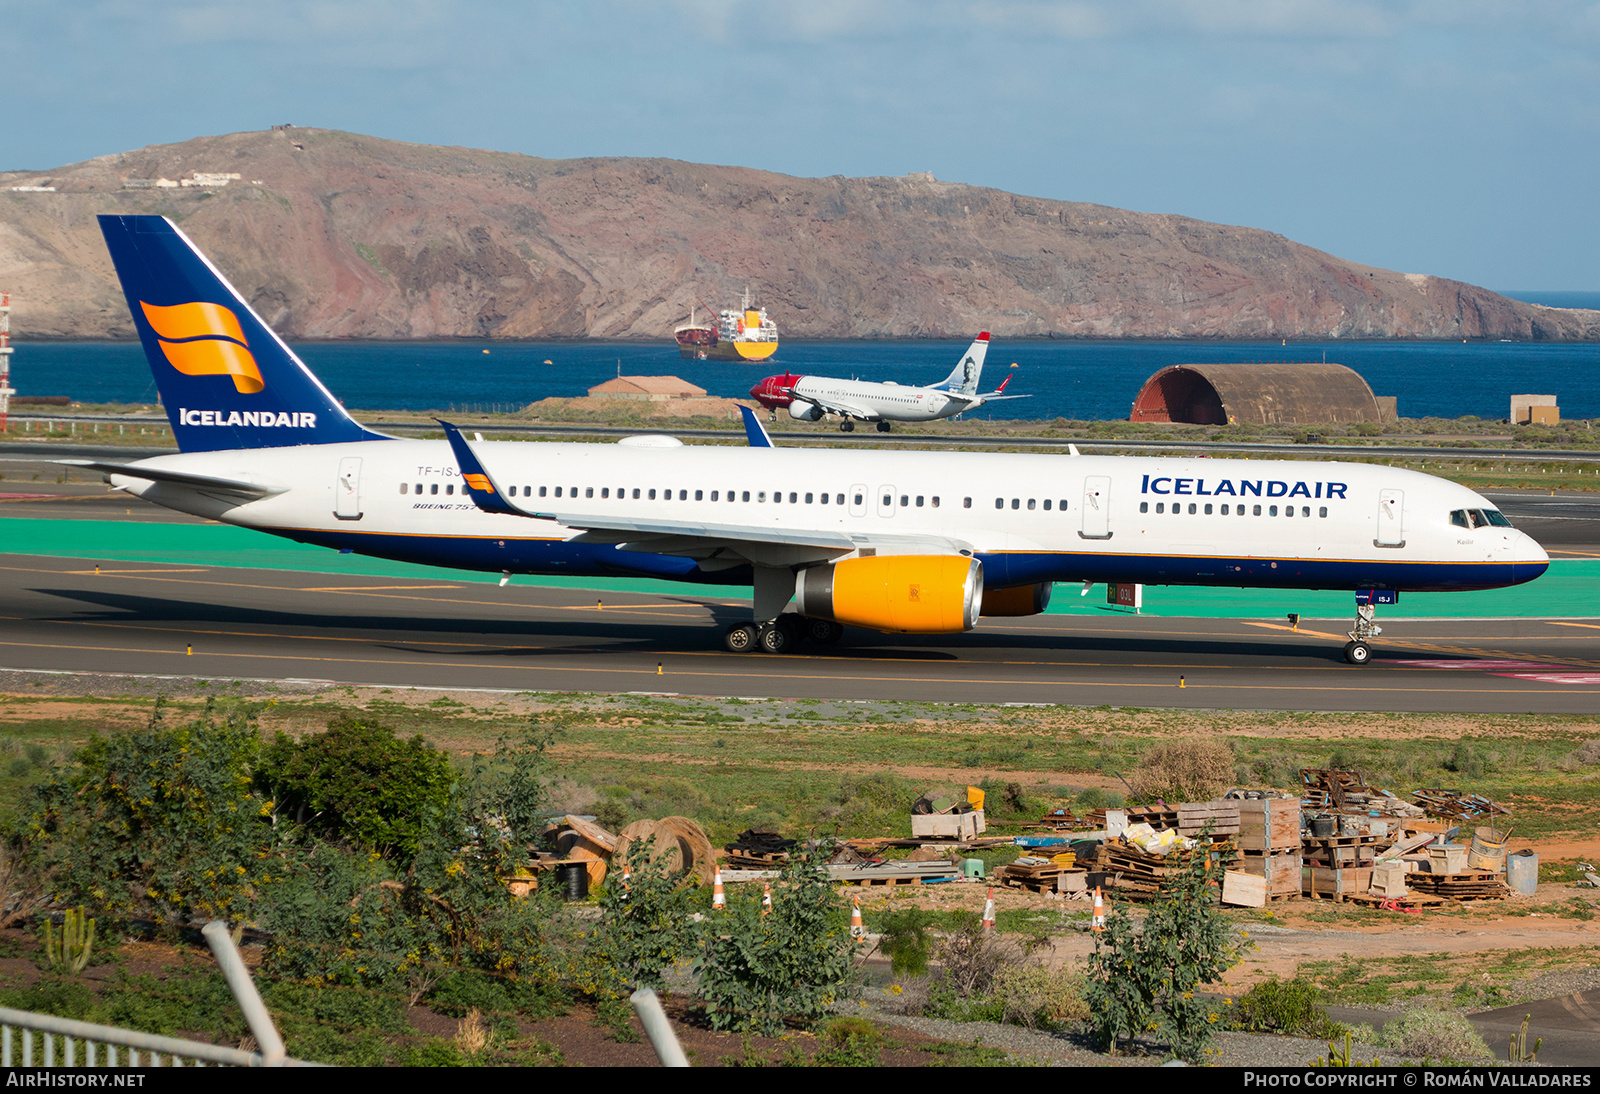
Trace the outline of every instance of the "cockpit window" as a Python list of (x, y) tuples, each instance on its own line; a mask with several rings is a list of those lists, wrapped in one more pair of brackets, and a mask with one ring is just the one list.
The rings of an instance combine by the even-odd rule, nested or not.
[(1476, 529), (1489, 526), (1512, 527), (1511, 523), (1500, 511), (1491, 509), (1485, 510), (1472, 509), (1451, 511), (1450, 521), (1453, 526), (1470, 529)]

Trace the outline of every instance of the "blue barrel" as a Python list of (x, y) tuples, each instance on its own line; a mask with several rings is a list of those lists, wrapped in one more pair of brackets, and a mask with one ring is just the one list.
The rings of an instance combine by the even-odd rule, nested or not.
[(1507, 883), (1514, 892), (1522, 895), (1531, 896), (1535, 894), (1538, 881), (1538, 855), (1530, 850), (1523, 850), (1508, 856), (1506, 860)]

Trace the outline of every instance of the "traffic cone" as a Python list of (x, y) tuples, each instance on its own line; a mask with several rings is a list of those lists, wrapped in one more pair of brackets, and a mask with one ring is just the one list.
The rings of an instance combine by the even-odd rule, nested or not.
[(726, 898), (720, 864), (715, 867), (713, 882), (713, 902), (712, 906), (714, 911), (726, 910)]
[(983, 912), (982, 929), (987, 930), (995, 930), (995, 906), (992, 886), (988, 889), (985, 907)]
[(1095, 933), (1103, 933), (1105, 929), (1105, 915), (1102, 891), (1101, 886), (1095, 886), (1091, 925), (1091, 931)]
[(860, 897), (853, 897), (850, 930), (851, 935), (859, 943), (865, 942), (866, 934), (860, 908)]
[(761, 911), (761, 915), (764, 917), (770, 914), (772, 910), (772, 899), (770, 882), (765, 882)]

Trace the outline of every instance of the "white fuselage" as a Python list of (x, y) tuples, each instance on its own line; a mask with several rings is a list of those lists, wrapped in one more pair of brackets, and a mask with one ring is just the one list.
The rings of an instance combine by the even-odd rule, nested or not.
[(888, 383), (805, 376), (792, 389), (795, 398), (826, 408), (841, 408), (860, 420), (912, 422), (929, 421), (950, 417), (983, 404), (982, 398), (951, 398), (949, 393), (937, 388), (906, 386)]
[[(1470, 489), (1424, 474), (1374, 465), (1285, 461), (799, 449), (478, 442), (473, 449), (515, 504), (539, 512), (772, 530), (842, 534), (866, 547), (904, 543), (911, 552), (968, 551), (983, 560), (988, 586), (1068, 580), (1308, 588), (1481, 589), (1518, 583), (1543, 573), (1549, 558), (1534, 540), (1510, 527), (1465, 528), (1452, 524), (1452, 511), (1494, 508)], [(158, 504), (238, 525), (372, 555), (492, 571), (540, 573), (646, 573), (710, 581), (721, 564), (675, 558), (640, 567), (640, 548), (595, 541), (553, 521), (484, 513), (466, 495), (452, 452), (444, 440), (388, 440), (161, 456), (140, 464), (280, 488), (274, 496), (244, 503), (196, 488), (113, 475), (114, 485)]]

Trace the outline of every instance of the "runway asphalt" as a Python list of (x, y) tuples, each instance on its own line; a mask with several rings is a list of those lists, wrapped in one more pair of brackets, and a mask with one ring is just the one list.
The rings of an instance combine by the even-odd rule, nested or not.
[[(112, 561), (86, 536), (81, 558), (0, 554), (0, 670), (171, 675), (260, 680), (307, 679), (356, 684), (551, 691), (642, 691), (710, 695), (1258, 709), (1591, 713), (1600, 707), (1600, 595), (1586, 596), (1587, 577), (1544, 618), (1379, 619), (1384, 626), (1373, 665), (1357, 670), (1342, 661), (1344, 621), (1306, 618), (1296, 631), (1283, 618), (1144, 617), (1102, 612), (983, 622), (976, 631), (959, 636), (899, 637), (852, 630), (843, 644), (779, 657), (722, 653), (719, 638), (727, 623), (747, 617), (747, 596), (659, 584), (595, 590), (517, 582), (503, 589), (479, 576), (401, 568), (408, 576), (212, 566), (207, 559)], [(0, 458), (0, 551), (21, 552), (40, 520), (144, 524), (206, 524), (111, 492), (92, 475), (72, 474), (36, 457)], [(1558, 559), (1600, 559), (1600, 496), (1507, 491), (1491, 498)]]
[(744, 598), (606, 593), (577, 589), (157, 564), (89, 564), (82, 560), (12, 554), (0, 558), (0, 669), (260, 680), (292, 679), (375, 685), (546, 691), (657, 692), (717, 696), (1041, 703), (1189, 708), (1590, 713), (1600, 708), (1600, 620), (1420, 620), (1389, 623), (1372, 666), (1356, 669), (1342, 662), (1343, 635), (1322, 625), (1239, 620), (1043, 616), (993, 623), (959, 636), (901, 637), (851, 630), (843, 644), (781, 656), (721, 652), (721, 628), (748, 613)]

